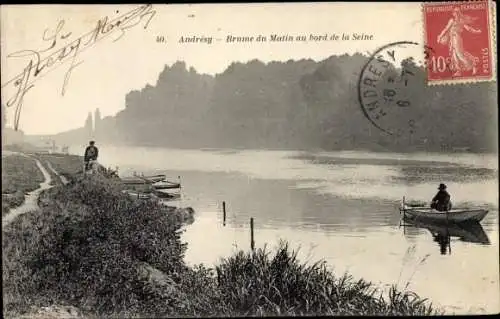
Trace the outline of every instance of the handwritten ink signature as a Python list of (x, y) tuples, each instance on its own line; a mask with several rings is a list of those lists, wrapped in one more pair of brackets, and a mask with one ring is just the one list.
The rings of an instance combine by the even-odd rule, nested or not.
[[(10, 84), (16, 91), (6, 102), (6, 107), (15, 107), (14, 120), (14, 129), (18, 130), (19, 122), (24, 98), (28, 91), (34, 87), (34, 83), (39, 80), (65, 63), (70, 62), (69, 67), (65, 74), (61, 90), (61, 96), (65, 94), (68, 83), (73, 70), (83, 62), (78, 59), (80, 53), (94, 45), (111, 34), (115, 34), (119, 31), (119, 36), (112, 41), (115, 42), (122, 38), (128, 30), (145, 21), (143, 28), (146, 29), (156, 13), (151, 4), (142, 5), (115, 18), (111, 19), (107, 16), (98, 20), (95, 26), (91, 31), (68, 43), (58, 49), (55, 49), (59, 41), (71, 38), (72, 32), (63, 32), (65, 21), (61, 19), (52, 34), (48, 35), (49, 29), (44, 30), (42, 40), (51, 42), (47, 48), (39, 50), (22, 50), (11, 53), (6, 57), (11, 58), (29, 58), (28, 62), (20, 73), (3, 84), (2, 89)], [(42, 53), (48, 53), (48, 56), (42, 59)]]

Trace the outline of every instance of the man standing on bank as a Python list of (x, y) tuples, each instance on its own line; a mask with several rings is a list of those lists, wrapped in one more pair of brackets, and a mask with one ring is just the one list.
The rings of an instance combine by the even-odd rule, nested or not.
[(451, 210), (451, 198), (450, 194), (446, 191), (447, 186), (445, 184), (441, 183), (438, 188), (438, 192), (434, 197), (432, 200), (431, 204), (431, 208), (435, 209), (439, 211), (446, 211)]
[(90, 161), (96, 161), (98, 156), (98, 148), (94, 145), (95, 143), (94, 141), (90, 141), (89, 144), (90, 145), (86, 147), (84, 156), (85, 168), (86, 171), (90, 169)]

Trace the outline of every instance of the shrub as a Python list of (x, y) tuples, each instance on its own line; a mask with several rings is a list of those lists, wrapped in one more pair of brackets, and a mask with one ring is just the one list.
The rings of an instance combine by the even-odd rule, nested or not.
[(327, 268), (325, 262), (318, 262), (311, 265), (298, 263), (297, 253), (289, 249), (288, 244), (282, 242), (273, 257), (264, 249), (259, 249), (252, 253), (239, 252), (227, 259), (223, 259), (220, 265), (216, 267), (222, 302), (228, 305), (232, 315), (244, 316), (299, 315), (386, 315), (409, 314), (431, 314), (433, 310), (432, 306), (426, 305), (425, 301), (409, 293), (401, 293), (393, 289), (388, 302), (380, 296), (375, 296), (376, 290), (371, 283), (361, 280), (355, 281), (347, 275), (337, 278)]
[[(55, 188), (45, 194), (56, 201), (47, 203), (35, 217), (22, 217), (15, 221), (10, 229), (16, 229), (5, 234), (11, 244), (3, 244), (9, 266), (23, 267), (26, 271), (21, 275), (12, 267), (4, 267), (4, 278), (9, 278), (8, 288), (15, 289), (19, 295), (28, 296), (30, 301), (36, 300), (39, 305), (56, 302), (68, 302), (75, 306), (105, 314), (118, 311), (143, 312), (150, 308), (151, 301), (167, 303), (168, 298), (157, 291), (150, 285), (139, 279), (138, 266), (140, 262), (145, 262), (171, 277), (175, 281), (180, 281), (181, 275), (186, 269), (183, 260), (185, 245), (180, 242), (180, 229), (182, 224), (172, 211), (166, 214), (166, 209), (154, 202), (138, 202), (130, 200), (126, 195), (119, 192), (115, 184), (97, 175), (83, 179), (66, 187)], [(30, 223), (34, 232), (22, 226)]]
[(12, 194), (2, 194), (2, 216), (6, 215), (10, 210), (12, 208), (21, 206), (24, 203), (25, 199), (25, 194), (22, 190), (18, 190)]

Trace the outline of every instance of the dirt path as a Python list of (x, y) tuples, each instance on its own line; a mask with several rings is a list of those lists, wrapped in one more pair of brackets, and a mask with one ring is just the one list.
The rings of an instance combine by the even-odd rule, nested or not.
[[(11, 223), (14, 219), (23, 214), (37, 209), (38, 207), (37, 203), (38, 197), (42, 191), (48, 189), (52, 187), (50, 184), (52, 180), (50, 175), (40, 161), (35, 158), (36, 164), (42, 173), (44, 177), (45, 181), (41, 183), (39, 188), (31, 192), (26, 195), (25, 202), (21, 206), (11, 209), (2, 219), (2, 228)], [(27, 155), (20, 153), (15, 154), (28, 157)]]
[(50, 162), (47, 162), (47, 166), (61, 181), (65, 186), (68, 182), (68, 180), (63, 176), (58, 173), (53, 167)]

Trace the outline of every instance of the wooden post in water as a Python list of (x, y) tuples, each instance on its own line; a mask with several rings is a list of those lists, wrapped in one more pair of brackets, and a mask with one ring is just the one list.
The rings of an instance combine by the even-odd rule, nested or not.
[(250, 227), (251, 243), (250, 241), (251, 246), (251, 250), (254, 251), (255, 247), (254, 236), (254, 220), (252, 216), (250, 219)]
[(223, 210), (223, 226), (227, 225), (226, 224), (226, 204), (224, 200), (222, 204), (223, 208), (222, 206)]
[(451, 239), (449, 235), (449, 215), (448, 206), (446, 209), (446, 231), (445, 236), (446, 234), (446, 239), (448, 246), (448, 251), (450, 255), (451, 253)]
[(179, 198), (182, 205), (183, 194), (182, 193), (182, 188), (181, 177), (179, 174), (178, 178), (179, 188)]
[[(402, 223), (403, 227), (403, 232), (405, 235), (405, 227), (406, 229), (405, 218), (406, 209), (405, 207), (406, 203), (405, 202), (405, 196), (403, 196), (402, 205), (403, 214), (402, 218), (400, 215), (400, 226)], [(401, 214), (401, 211), (400, 212)]]

